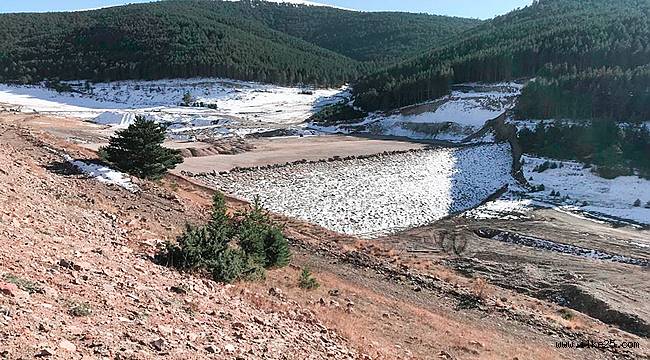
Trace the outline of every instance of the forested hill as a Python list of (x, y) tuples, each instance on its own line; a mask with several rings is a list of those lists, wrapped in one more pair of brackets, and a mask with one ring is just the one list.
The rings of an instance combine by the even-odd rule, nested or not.
[(393, 62), (431, 47), (479, 23), (475, 20), (404, 13), (364, 13), (332, 8), (247, 0), (238, 2), (201, 0), (173, 0), (72, 13), (0, 14), (0, 80), (26, 83), (49, 79), (90, 79), (96, 81), (131, 79), (152, 79), (176, 77), (216, 76), (284, 84), (305, 83), (317, 85), (336, 85), (355, 79), (382, 64)]
[(415, 56), (453, 38), (457, 35), (481, 23), (480, 20), (423, 14), (392, 12), (367, 12), (345, 11), (330, 7), (278, 6), (271, 3), (264, 3), (253, 7), (244, 7), (244, 9), (251, 12), (249, 16), (259, 19), (274, 29), (289, 34), (359, 61), (372, 61), (380, 63), (389, 63)]
[(650, 61), (650, 0), (539, 0), (532, 5), (484, 23), (464, 33), (457, 40), (436, 48), (423, 55), (363, 78), (355, 87), (356, 103), (368, 110), (397, 108), (446, 94), (450, 83), (481, 81), (499, 81), (527, 77), (537, 77), (537, 81), (526, 89), (520, 102), (519, 115), (533, 117), (574, 116), (589, 118), (608, 118), (620, 116), (635, 119), (650, 118), (650, 88), (647, 65)]

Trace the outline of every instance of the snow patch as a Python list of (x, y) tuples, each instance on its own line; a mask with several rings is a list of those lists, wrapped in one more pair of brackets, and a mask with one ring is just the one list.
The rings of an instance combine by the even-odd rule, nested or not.
[[(650, 181), (636, 176), (627, 176), (610, 179), (602, 178), (592, 173), (591, 169), (585, 168), (584, 164), (574, 161), (562, 161), (528, 156), (524, 156), (524, 172), (530, 183), (534, 185), (544, 184), (545, 190), (541, 192), (531, 193), (530, 197), (536, 200), (554, 204), (564, 209), (585, 212), (612, 218), (629, 220), (642, 224), (650, 225), (650, 209), (644, 207), (650, 200)], [(532, 169), (546, 161), (557, 163), (558, 167), (554, 169), (549, 169), (541, 173), (536, 172)], [(638, 198), (641, 202), (641, 206), (635, 208), (634, 204)], [(551, 192), (561, 194), (558, 196), (551, 196)]]
[(73, 159), (73, 158), (65, 154), (64, 158), (70, 163), (80, 170), (81, 172), (94, 179), (103, 183), (115, 185), (119, 186), (129, 191), (134, 192), (140, 191), (137, 185), (133, 184), (129, 176), (121, 172), (112, 169), (106, 166)]
[[(126, 81), (90, 84), (87, 88), (84, 81), (71, 81), (66, 83), (76, 91), (62, 93), (40, 86), (21, 86), (0, 84), (0, 102), (20, 107), (21, 111), (82, 118), (99, 124), (123, 127), (131, 123), (137, 114), (152, 120), (167, 124), (177, 132), (197, 130), (198, 126), (204, 130), (215, 129), (214, 134), (220, 136), (243, 132), (247, 129), (275, 129), (289, 126), (304, 127), (303, 122), (323, 107), (349, 98), (349, 92), (346, 88), (336, 89), (309, 89), (298, 87), (288, 87), (218, 78), (198, 78), (194, 79), (175, 79), (151, 81)], [(192, 104), (203, 105), (195, 107), (180, 106), (186, 93), (192, 96)]]
[(102, 113), (91, 121), (95, 123), (103, 125), (114, 125), (118, 127), (128, 127), (135, 119), (135, 115), (132, 113), (116, 112), (112, 111), (108, 111)]

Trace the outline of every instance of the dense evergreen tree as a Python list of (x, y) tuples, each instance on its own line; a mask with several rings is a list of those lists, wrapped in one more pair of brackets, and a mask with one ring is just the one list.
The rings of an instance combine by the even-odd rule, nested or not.
[(564, 68), (559, 70), (551, 71), (544, 75), (540, 75), (535, 81), (529, 83), (524, 89), (517, 105), (516, 114), (519, 118), (538, 119), (560, 118), (579, 119), (603, 119), (619, 121), (641, 121), (650, 119), (650, 65), (625, 70), (619, 67), (605, 67), (578, 72)]
[(100, 149), (100, 153), (105, 160), (113, 164), (120, 170), (141, 178), (156, 179), (164, 175), (167, 171), (183, 161), (179, 150), (164, 148), (162, 144), (166, 137), (166, 126), (147, 120), (141, 116), (137, 116), (133, 124), (124, 130), (117, 131), (115, 136), (110, 139), (107, 147)]

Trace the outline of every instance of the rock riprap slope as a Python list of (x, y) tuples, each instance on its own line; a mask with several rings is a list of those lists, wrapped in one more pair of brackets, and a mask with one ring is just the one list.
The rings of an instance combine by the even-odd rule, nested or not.
[(263, 205), (272, 211), (309, 221), (338, 232), (369, 237), (427, 224), (449, 215), (475, 207), (504, 186), (513, 182), (510, 172), (512, 161), (510, 147), (506, 144), (489, 144), (460, 148), (440, 148), (394, 154), (385, 154), (364, 158), (324, 162), (292, 164), (280, 167), (242, 170), (226, 173), (199, 176), (205, 182), (241, 198), (251, 200), (258, 196)]

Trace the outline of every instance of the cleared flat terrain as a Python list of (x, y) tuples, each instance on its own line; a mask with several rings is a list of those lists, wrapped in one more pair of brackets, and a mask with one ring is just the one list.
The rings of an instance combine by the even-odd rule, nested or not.
[(178, 173), (182, 171), (196, 173), (217, 171), (217, 172), (230, 170), (236, 167), (243, 168), (279, 164), (301, 160), (312, 160), (326, 159), (337, 156), (342, 157), (378, 154), (387, 151), (403, 151), (413, 149), (424, 149), (427, 145), (398, 141), (368, 139), (346, 136), (330, 135), (326, 136), (300, 137), (272, 138), (250, 140), (250, 144), (254, 146), (254, 150), (234, 155), (219, 155), (190, 158), (185, 159), (184, 163), (177, 167), (174, 171)]

